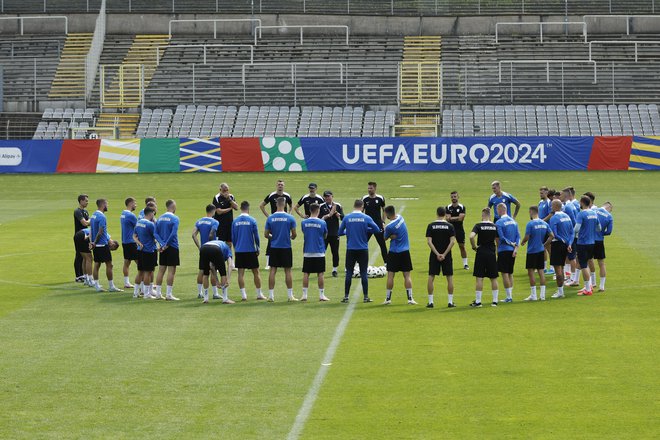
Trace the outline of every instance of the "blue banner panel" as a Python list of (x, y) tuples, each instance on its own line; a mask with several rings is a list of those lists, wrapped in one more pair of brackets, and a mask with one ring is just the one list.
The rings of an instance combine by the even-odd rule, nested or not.
[(466, 138), (300, 138), (308, 171), (441, 171), (496, 170), (586, 170), (594, 141), (594, 137), (488, 137)]
[(4, 140), (0, 142), (0, 173), (55, 173), (60, 156), (63, 140), (57, 140), (47, 141), (41, 140)]

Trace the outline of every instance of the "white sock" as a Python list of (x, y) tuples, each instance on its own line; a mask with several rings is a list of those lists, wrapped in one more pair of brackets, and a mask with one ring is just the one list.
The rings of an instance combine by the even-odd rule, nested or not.
[(100, 289), (99, 281), (98, 279), (94, 279), (93, 282), (93, 286), (98, 289), (99, 287)]
[(293, 298), (293, 289), (287, 289), (287, 292), (288, 298)]
[(494, 290), (492, 291), (493, 303), (498, 303), (498, 300), (499, 290)]
[(302, 291), (302, 298), (307, 298), (308, 288), (304, 288), (303, 286)]
[(564, 272), (567, 273), (571, 273), (571, 269), (570, 264), (565, 264), (564, 267)]
[(548, 268), (547, 260), (545, 260), (544, 263), (544, 270), (547, 270)]
[(565, 287), (562, 286), (558, 287), (558, 293), (561, 295), (565, 294), (564, 293), (564, 288)]
[(127, 275), (125, 278), (124, 276), (124, 281), (125, 285), (129, 285), (130, 283), (129, 277)]
[(224, 286), (220, 289), (222, 289), (222, 297), (223, 301), (227, 301), (228, 299), (228, 287), (226, 286)]
[(173, 296), (172, 295), (173, 286), (167, 285), (166, 288), (166, 295), (169, 297)]
[(116, 288), (115, 287), (113, 280), (108, 280), (108, 284), (110, 289)]
[(476, 303), (481, 303), (482, 297), (482, 291), (476, 291), (475, 294), (475, 299)]
[(274, 301), (274, 289), (269, 289), (269, 299), (273, 299)]
[(198, 294), (203, 294), (203, 284), (197, 284)]
[(333, 267), (333, 271), (336, 272), (338, 269), (338, 267)]
[(406, 289), (407, 297), (409, 301), (413, 301), (413, 295), (412, 288), (408, 289)]
[(143, 295), (148, 296), (152, 294), (153, 284), (152, 286), (151, 284), (146, 286), (146, 293)]
[(535, 299), (536, 297), (537, 299), (537, 291), (536, 286), (531, 286), (531, 294), (530, 296)]
[(218, 289), (217, 285), (213, 285), (212, 287), (213, 295), (216, 296), (218, 295)]
[(140, 292), (144, 293), (145, 289), (144, 282), (141, 282), (139, 285), (139, 292)]
[(545, 285), (541, 285), (540, 288), (540, 297), (541, 299), (545, 299), (546, 286)]
[(156, 287), (156, 296), (162, 296), (162, 287), (163, 286), (159, 285), (154, 286)]
[(585, 282), (585, 289), (588, 291), (592, 290), (592, 288), (591, 279), (590, 279), (586, 281)]
[(595, 273), (591, 273), (590, 281), (592, 286), (595, 286), (596, 284), (596, 275)]
[(139, 285), (135, 285), (134, 288), (134, 294), (132, 294), (136, 297), (138, 296), (140, 291), (140, 287)]
[[(449, 294), (447, 295), (448, 297), (448, 303), (453, 304), (453, 294)], [(433, 295), (430, 295), (431, 299), (430, 303), (431, 302), (433, 302), (432, 299), (433, 299)]]
[(247, 299), (247, 295), (246, 290), (245, 288), (241, 288), (240, 291), (242, 299)]
[(468, 258), (462, 258), (463, 264), (464, 266), (468, 265)]
[(386, 289), (386, 300), (391, 300), (391, 296), (392, 290), (390, 289)]
[(511, 287), (509, 288), (505, 288), (506, 296), (507, 299), (512, 299), (512, 292), (513, 288)]
[(601, 277), (600, 279), (600, 283), (599, 287), (602, 291), (603, 290), (605, 289), (605, 285), (606, 277)]
[(579, 269), (578, 271), (577, 269), (573, 274), (572, 279), (573, 283), (579, 283), (580, 273)]
[(257, 296), (261, 296), (262, 294), (262, 290), (261, 288), (257, 288), (256, 291)]
[(208, 288), (203, 290), (203, 295), (205, 299), (208, 299)]
[(319, 291), (319, 297), (321, 298), (325, 296), (324, 294), (325, 290), (324, 288), (320, 288)]

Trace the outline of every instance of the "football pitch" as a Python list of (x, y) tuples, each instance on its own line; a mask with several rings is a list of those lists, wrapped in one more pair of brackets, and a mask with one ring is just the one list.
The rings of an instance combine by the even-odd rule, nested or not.
[[(656, 438), (660, 435), (658, 353), (660, 333), (657, 306), (660, 242), (658, 235), (660, 178), (653, 172), (527, 172), (399, 173), (188, 174), (0, 176), (0, 438), (31, 438), (408, 439), (513, 438), (555, 439)], [(275, 188), (277, 178), (283, 177), (294, 202), (307, 192), (307, 183), (317, 182), (319, 192), (331, 189), (348, 214), (354, 199), (364, 196), (368, 180), (377, 180), (379, 193), (402, 212), (410, 232), (415, 306), (407, 305), (401, 276), (396, 277), (392, 305), (384, 307), (385, 278), (370, 279), (371, 304), (362, 304), (358, 281), (353, 283), (352, 304), (341, 304), (343, 278), (326, 277), (326, 293), (331, 303), (318, 303), (314, 276), (310, 282), (309, 303), (287, 303), (283, 274), (278, 273), (275, 303), (256, 302), (250, 275), (245, 277), (250, 301), (226, 306), (215, 300), (206, 306), (196, 299), (197, 251), (189, 235), (223, 180), (228, 183), (237, 201), (248, 200), (262, 232), (265, 218), (256, 205)], [(467, 307), (474, 297), (474, 277), (462, 268), (458, 248), (453, 248), (456, 309), (446, 309), (446, 282), (436, 278), (435, 309), (425, 309), (428, 250), (424, 233), (438, 206), (449, 204), (449, 192), (457, 189), (467, 210), (465, 229), (470, 231), (491, 193), (490, 182), (496, 179), (523, 204), (517, 221), (523, 233), (529, 206), (537, 203), (539, 185), (558, 189), (572, 184), (579, 193), (594, 191), (597, 204), (613, 202), (614, 232), (606, 241), (608, 274), (606, 292), (579, 298), (571, 287), (565, 299), (523, 303), (529, 292), (523, 249), (515, 264), (514, 303), (480, 309)], [(73, 282), (72, 214), (78, 193), (89, 193), (91, 215), (96, 198), (107, 198), (109, 233), (120, 240), (119, 216), (127, 195), (139, 200), (154, 194), (162, 214), (166, 198), (177, 200), (182, 261), (173, 288), (181, 302), (133, 300), (130, 293), (98, 293)], [(294, 241), (294, 294), (301, 294), (302, 236)], [(115, 282), (122, 285), (121, 250), (113, 253)], [(229, 290), (231, 299), (240, 300), (235, 273)], [(373, 239), (370, 250), (375, 265), (383, 264)], [(548, 297), (555, 292), (555, 283), (549, 280)], [(108, 286), (102, 269), (100, 283)], [(471, 267), (475, 255), (468, 249)]]

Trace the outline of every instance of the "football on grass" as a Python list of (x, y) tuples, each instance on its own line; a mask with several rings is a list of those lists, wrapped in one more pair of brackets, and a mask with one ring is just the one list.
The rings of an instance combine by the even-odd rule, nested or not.
[(115, 251), (119, 247), (119, 243), (115, 240), (110, 240), (109, 243), (109, 247), (111, 251)]

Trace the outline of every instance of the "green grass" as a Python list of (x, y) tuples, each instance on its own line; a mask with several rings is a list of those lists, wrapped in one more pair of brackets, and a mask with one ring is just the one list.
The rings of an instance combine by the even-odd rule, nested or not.
[[(302, 434), (305, 439), (550, 438), (658, 438), (658, 338), (660, 334), (656, 308), (660, 247), (658, 231), (660, 180), (655, 173), (529, 173), (337, 173), (285, 175), (288, 190), (296, 201), (311, 180), (319, 183), (319, 190), (330, 188), (349, 211), (352, 200), (365, 194), (367, 180), (377, 179), (380, 191), (393, 205), (401, 207), (411, 233), (416, 307), (406, 306), (401, 279), (397, 279), (392, 307), (378, 306), (384, 297), (384, 279), (370, 280), (370, 290), (376, 304), (357, 304)], [(265, 220), (255, 206), (275, 185), (276, 174), (174, 175), (0, 176), (0, 375), (0, 438), (286, 438), (346, 307), (340, 303), (344, 280), (328, 278), (326, 292), (332, 303), (287, 304), (282, 275), (278, 277), (275, 304), (251, 302), (227, 307), (216, 302), (204, 307), (195, 297), (196, 251), (189, 234), (222, 180), (228, 182), (238, 200), (250, 200), (261, 229)], [(472, 310), (467, 307), (474, 295), (474, 277), (457, 267), (455, 300), (459, 308), (447, 311), (444, 280), (436, 282), (436, 309), (425, 310), (427, 249), (423, 232), (439, 204), (447, 204), (450, 190), (458, 189), (468, 210), (466, 225), (474, 224), (496, 178), (526, 206), (537, 203), (537, 187), (543, 184), (558, 188), (570, 184), (614, 203), (615, 233), (607, 240), (608, 268), (607, 292), (590, 298), (577, 297), (571, 288), (565, 300), (528, 304), (519, 301), (528, 294), (523, 254), (517, 259), (513, 305)], [(176, 198), (181, 219), (182, 264), (174, 284), (179, 303), (134, 301), (129, 294), (97, 294), (72, 282), (72, 212), (78, 192), (109, 198), (109, 229), (114, 238), (121, 238), (118, 219), (125, 197), (155, 195), (162, 205), (167, 198)], [(295, 240), (295, 292), (300, 295), (301, 240)], [(115, 279), (121, 280), (120, 252), (116, 253)], [(234, 277), (229, 296), (239, 299)], [(527, 212), (524, 208), (518, 221), (523, 229)]]

